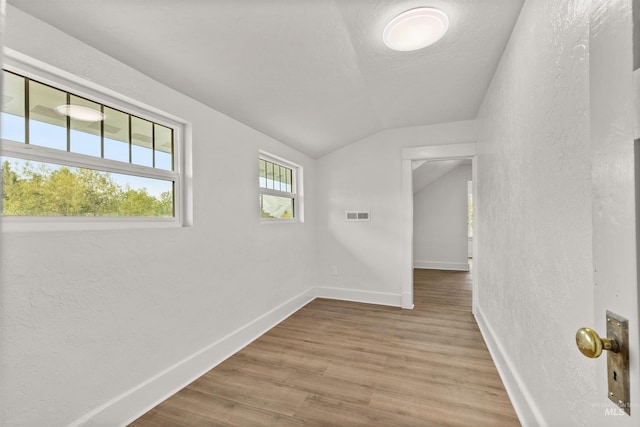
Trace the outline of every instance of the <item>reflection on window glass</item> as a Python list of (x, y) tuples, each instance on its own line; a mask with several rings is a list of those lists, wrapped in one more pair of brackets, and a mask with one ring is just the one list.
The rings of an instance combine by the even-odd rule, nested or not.
[(265, 194), (260, 194), (260, 202), (261, 218), (272, 218), (279, 219), (294, 218), (294, 199), (285, 197), (276, 196)]
[(29, 81), (29, 144), (62, 150), (67, 150), (67, 144), (66, 117), (55, 110), (56, 107), (67, 104), (67, 97), (65, 92), (50, 87), (33, 81)]
[[(120, 111), (7, 71), (3, 70), (3, 101), (1, 115), (0, 137), (7, 140), (35, 145), (49, 148), (171, 171), (174, 167), (174, 137), (172, 128)], [(65, 110), (69, 105), (81, 107), (85, 111), (94, 111), (103, 117), (102, 121), (91, 117), (75, 115)], [(28, 133), (25, 124), (26, 110), (29, 112)]]
[(173, 133), (172, 129), (166, 127), (158, 124), (154, 124), (154, 167), (156, 168), (168, 170), (173, 170), (173, 161), (172, 157), (173, 147)]
[[(77, 153), (89, 155), (97, 157), (101, 157), (101, 121), (91, 121), (81, 120), (71, 117), (70, 122), (71, 131), (70, 132), (70, 151)], [(92, 110), (101, 113), (99, 104), (70, 94), (70, 104)]]
[(0, 133), (0, 138), (25, 143), (25, 78), (5, 71), (3, 73), (3, 97)]
[(2, 214), (6, 216), (94, 216), (135, 217), (174, 217), (174, 182), (170, 181), (120, 174), (5, 157), (0, 157), (3, 175), (2, 198)]
[(153, 133), (152, 123), (149, 121), (135, 117), (131, 117), (131, 163), (151, 167), (153, 166), (153, 153), (152, 149), (153, 145)]
[(108, 107), (104, 107), (104, 158), (114, 160), (125, 162), (129, 163), (129, 115), (120, 111), (112, 109)]

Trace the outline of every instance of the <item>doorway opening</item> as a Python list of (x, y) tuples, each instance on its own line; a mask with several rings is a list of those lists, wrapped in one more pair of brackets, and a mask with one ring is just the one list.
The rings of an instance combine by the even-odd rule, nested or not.
[[(435, 269), (469, 271), (469, 247), (468, 229), (469, 213), (468, 182), (471, 181), (471, 200), (474, 199), (476, 184), (476, 143), (462, 143), (456, 144), (407, 148), (403, 149), (403, 183), (402, 204), (405, 220), (403, 224), (404, 231), (403, 236), (404, 243), (403, 258), (404, 270), (402, 288), (402, 308), (412, 309), (414, 305), (414, 267)], [(455, 243), (450, 241), (444, 244), (449, 255), (445, 256), (431, 250), (444, 248), (437, 245), (421, 246), (422, 236), (417, 237), (414, 228), (420, 230), (421, 225), (414, 222), (414, 208), (423, 208), (414, 199), (414, 184), (416, 188), (421, 185), (423, 178), (417, 178), (414, 183), (414, 170), (426, 167), (421, 174), (446, 176), (451, 173), (432, 193), (446, 193), (451, 181), (458, 181), (460, 188), (459, 209), (456, 220), (460, 225), (457, 230), (458, 237)], [(431, 224), (427, 226), (433, 234), (426, 240), (431, 240), (434, 236), (446, 239), (446, 235), (440, 232), (449, 218), (445, 218), (445, 222), (438, 225)], [(472, 276), (472, 311), (475, 312), (476, 279)], [(477, 239), (471, 238), (471, 254), (477, 258)], [(465, 175), (463, 167), (453, 173), (452, 171), (466, 164), (467, 169), (470, 162), (471, 173)], [(447, 174), (441, 173), (448, 168)], [(455, 252), (455, 258), (449, 256)], [(418, 259), (424, 257), (433, 259)], [(440, 220), (444, 215), (440, 213)]]

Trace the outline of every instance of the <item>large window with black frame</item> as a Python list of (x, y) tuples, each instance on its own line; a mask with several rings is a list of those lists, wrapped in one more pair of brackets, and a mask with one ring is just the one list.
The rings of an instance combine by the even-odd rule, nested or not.
[(137, 114), (119, 109), (7, 70), (3, 70), (3, 101), (1, 115), (2, 213), (4, 217), (153, 217), (170, 218), (175, 217), (176, 189), (179, 177), (176, 169), (175, 142), (175, 131), (172, 126), (154, 121)]

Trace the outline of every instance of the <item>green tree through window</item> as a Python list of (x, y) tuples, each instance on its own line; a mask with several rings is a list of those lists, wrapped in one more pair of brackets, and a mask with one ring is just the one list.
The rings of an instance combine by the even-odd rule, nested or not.
[(113, 174), (89, 169), (50, 165), (45, 163), (33, 162), (11, 162), (6, 160), (2, 162), (2, 174), (3, 184), (2, 199), (3, 215), (8, 216), (128, 216), (173, 217), (173, 199), (171, 188), (154, 196), (145, 188), (132, 188), (128, 185), (117, 184)]

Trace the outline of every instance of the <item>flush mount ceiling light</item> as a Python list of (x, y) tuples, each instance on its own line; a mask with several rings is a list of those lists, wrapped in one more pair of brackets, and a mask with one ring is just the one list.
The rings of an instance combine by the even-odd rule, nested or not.
[(104, 118), (104, 114), (99, 111), (87, 107), (76, 105), (60, 105), (55, 107), (55, 111), (60, 114), (67, 116), (75, 120), (89, 122), (93, 122), (102, 121)]
[(436, 42), (447, 32), (449, 25), (448, 16), (439, 9), (422, 7), (409, 10), (398, 15), (388, 23), (383, 32), (383, 40), (386, 46), (397, 51), (411, 51), (424, 48)]

